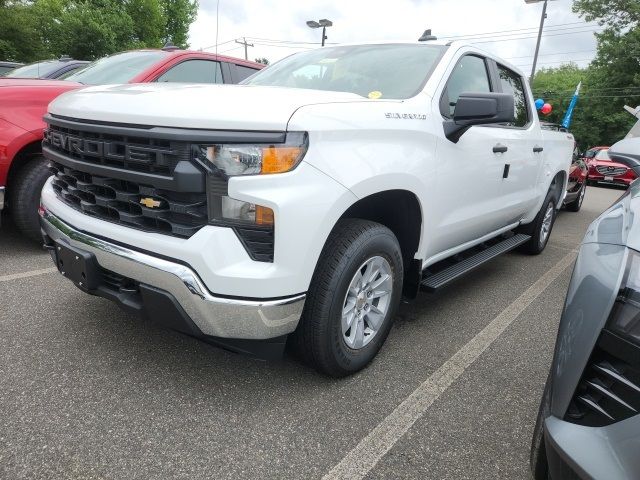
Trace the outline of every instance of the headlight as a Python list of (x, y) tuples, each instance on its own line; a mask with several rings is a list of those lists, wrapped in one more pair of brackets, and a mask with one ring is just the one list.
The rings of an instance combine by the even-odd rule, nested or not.
[(275, 231), (273, 210), (265, 206), (242, 201), (229, 197), (228, 192), (228, 179), (234, 176), (275, 174), (291, 171), (301, 162), (308, 148), (308, 135), (303, 132), (287, 132), (284, 143), (266, 144), (194, 144), (191, 150), (192, 160), (207, 172), (207, 188), (209, 224), (233, 228), (253, 260), (269, 262), (273, 261)]
[(622, 285), (617, 297), (608, 322), (608, 329), (640, 345), (640, 253), (630, 250)]
[(209, 165), (212, 169), (219, 172), (225, 177), (241, 175), (249, 175), (283, 173), (291, 170), (296, 167), (305, 155), (307, 148), (307, 134), (295, 132), (287, 134), (286, 142), (281, 144), (207, 144), (196, 145), (194, 149), (197, 160)]

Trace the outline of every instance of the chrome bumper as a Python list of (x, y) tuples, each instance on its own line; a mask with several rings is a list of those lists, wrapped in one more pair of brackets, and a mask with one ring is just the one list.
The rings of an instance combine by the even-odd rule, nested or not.
[(41, 210), (41, 225), (44, 233), (55, 241), (63, 241), (76, 248), (92, 253), (101, 267), (118, 274), (164, 291), (172, 295), (203, 334), (214, 337), (259, 340), (273, 338), (290, 333), (296, 328), (302, 312), (306, 295), (302, 294), (275, 300), (248, 300), (220, 297), (210, 293), (195, 271), (185, 265), (159, 258), (108, 242), (77, 230), (49, 212)]

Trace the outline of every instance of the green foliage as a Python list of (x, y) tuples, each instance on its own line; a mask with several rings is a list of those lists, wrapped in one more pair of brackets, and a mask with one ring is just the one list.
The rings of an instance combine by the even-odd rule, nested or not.
[(571, 128), (582, 149), (597, 145), (609, 145), (621, 139), (634, 124), (635, 119), (623, 110), (624, 105), (636, 106), (640, 104), (640, 3), (636, 0), (575, 0), (573, 9), (588, 21), (597, 21), (606, 28), (602, 33), (596, 34), (598, 41), (597, 56), (588, 68), (582, 69), (570, 64), (553, 69), (544, 69), (537, 73), (533, 82), (534, 95), (544, 98), (554, 106), (554, 113), (545, 119), (557, 123), (561, 122), (578, 82), (582, 81), (583, 85)]
[(65, 55), (90, 60), (121, 51), (136, 48), (159, 48), (168, 40), (182, 48), (188, 47), (188, 30), (197, 13), (197, 1), (191, 0), (0, 0), (0, 59), (28, 62)]
[(270, 63), (270, 62), (267, 58), (263, 57), (261, 58), (257, 58), (256, 57), (255, 62), (260, 63), (265, 65), (269, 65)]
[(161, 2), (165, 18), (165, 29), (164, 41), (172, 41), (173, 44), (181, 48), (186, 48), (188, 45), (188, 32), (190, 24), (196, 19), (198, 7), (198, 1), (182, 0), (161, 0)]

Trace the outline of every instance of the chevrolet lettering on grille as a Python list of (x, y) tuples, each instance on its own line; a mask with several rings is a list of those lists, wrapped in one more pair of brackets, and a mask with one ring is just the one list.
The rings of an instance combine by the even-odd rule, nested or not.
[(121, 142), (84, 138), (64, 133), (49, 130), (45, 130), (44, 135), (44, 142), (50, 145), (54, 149), (68, 152), (72, 154), (92, 157), (104, 160), (114, 160), (144, 164), (149, 164), (153, 163), (160, 166), (167, 166), (169, 162), (166, 156), (175, 154), (174, 150), (156, 147), (137, 146), (131, 145)]

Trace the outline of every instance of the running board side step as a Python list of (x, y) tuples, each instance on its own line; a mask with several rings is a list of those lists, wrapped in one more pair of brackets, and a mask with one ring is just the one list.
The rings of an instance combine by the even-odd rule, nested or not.
[(529, 240), (531, 236), (523, 234), (516, 234), (510, 237), (492, 245), (445, 268), (434, 273), (429, 273), (422, 278), (421, 287), (428, 291), (434, 291), (452, 282), (485, 263), (500, 255), (510, 251), (516, 248)]

